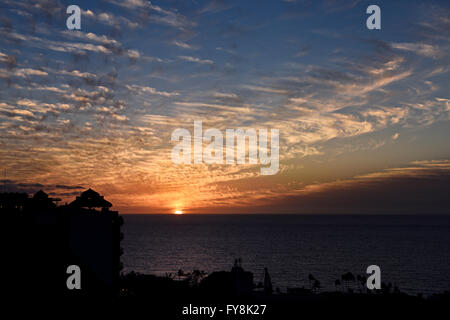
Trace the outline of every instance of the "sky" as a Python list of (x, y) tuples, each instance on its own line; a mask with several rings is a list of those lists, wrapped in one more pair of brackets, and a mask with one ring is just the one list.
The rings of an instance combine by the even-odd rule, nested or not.
[[(41, 189), (67, 203), (89, 186), (103, 195), (122, 213), (173, 213), (176, 209), (188, 213), (423, 213), (450, 213), (450, 143), (450, 97), (449, 93), (450, 5), (447, 1), (338, 1), (328, 0), (242, 1), (146, 0), (62, 1), (48, 0), (26, 1), (0, 0), (0, 164), (3, 191), (34, 192)], [(191, 131), (195, 120), (203, 122), (203, 129), (279, 129), (279, 171), (274, 175), (260, 175), (260, 164), (173, 164), (170, 153), (175, 145), (170, 136), (177, 127)], [(81, 8), (81, 30), (68, 30), (66, 8), (74, 3)], [(366, 8), (374, 3), (381, 8), (381, 30), (368, 30)]]

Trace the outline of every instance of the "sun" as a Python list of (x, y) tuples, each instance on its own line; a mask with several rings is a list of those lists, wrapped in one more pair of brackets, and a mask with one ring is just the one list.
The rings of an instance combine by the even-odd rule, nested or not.
[(183, 211), (181, 210), (176, 210), (174, 213), (174, 214), (179, 215), (183, 214)]

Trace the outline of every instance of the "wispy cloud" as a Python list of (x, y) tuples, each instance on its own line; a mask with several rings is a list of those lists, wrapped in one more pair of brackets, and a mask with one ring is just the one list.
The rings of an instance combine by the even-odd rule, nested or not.
[(174, 45), (181, 48), (186, 49), (196, 50), (199, 49), (195, 46), (189, 44), (185, 42), (179, 40), (175, 40), (171, 43)]
[(202, 59), (197, 57), (189, 56), (179, 56), (180, 59), (190, 62), (199, 63), (197, 64), (202, 64), (213, 65), (214, 63), (215, 62), (209, 59)]
[(392, 48), (400, 50), (410, 51), (420, 55), (432, 58), (439, 58), (442, 54), (440, 48), (436, 45), (427, 44), (423, 43), (391, 43)]
[(154, 88), (150, 87), (135, 85), (126, 85), (126, 88), (134, 93), (145, 93), (163, 96), (168, 97), (178, 96), (179, 94), (180, 93), (174, 92), (169, 92), (159, 91)]

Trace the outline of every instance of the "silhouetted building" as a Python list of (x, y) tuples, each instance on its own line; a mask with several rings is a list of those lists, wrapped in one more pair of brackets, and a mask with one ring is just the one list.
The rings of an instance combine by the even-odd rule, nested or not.
[(30, 200), (28, 204), (28, 208), (33, 208), (33, 210), (44, 210), (57, 208), (55, 203), (56, 201), (60, 201), (60, 199), (56, 198), (50, 198), (46, 193), (41, 190), (37, 191)]
[(28, 195), (25, 193), (14, 193), (10, 192), (12, 193), (0, 193), (0, 211), (3, 212), (13, 212), (17, 213), (19, 212), (23, 212), (28, 200)]
[(108, 208), (112, 207), (112, 204), (104, 199), (104, 197), (99, 195), (99, 193), (98, 193), (93, 190), (89, 188), (89, 189), (81, 193), (82, 194), (78, 197), (72, 202), (70, 204), (71, 207), (86, 208)]
[[(2, 216), (10, 218), (11, 236), (11, 248), (10, 259), (14, 284), (13, 289), (19, 293), (28, 293), (32, 295), (78, 295), (82, 296), (91, 294), (114, 295), (118, 292), (121, 266), (120, 258), (122, 251), (120, 245), (123, 235), (120, 231), (123, 220), (116, 211), (108, 210), (112, 205), (96, 192), (90, 189), (81, 194), (71, 205), (58, 206), (54, 203), (60, 199), (51, 198), (41, 190), (29, 198), (27, 194), (7, 193), (0, 194), (0, 208)], [(69, 290), (66, 285), (66, 280), (71, 275), (66, 272), (69, 265), (76, 265), (80, 267), (81, 273), (81, 290)], [(92, 208), (102, 208), (97, 210)]]

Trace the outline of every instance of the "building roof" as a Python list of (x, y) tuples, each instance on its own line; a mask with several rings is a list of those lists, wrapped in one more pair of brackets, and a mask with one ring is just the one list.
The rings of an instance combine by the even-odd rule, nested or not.
[(99, 195), (97, 192), (89, 188), (89, 189), (81, 193), (81, 195), (74, 200), (74, 201), (69, 204), (72, 206), (80, 207), (95, 208), (107, 208), (112, 207), (112, 204), (104, 199), (104, 197)]
[(52, 198), (48, 196), (48, 194), (41, 190), (38, 190), (33, 196), (30, 200), (32, 203), (34, 207), (47, 208), (52, 208), (56, 206), (54, 202), (62, 200), (58, 198)]

